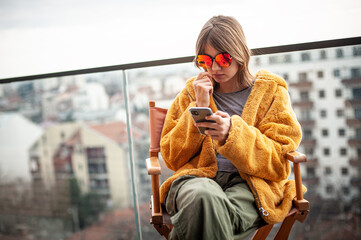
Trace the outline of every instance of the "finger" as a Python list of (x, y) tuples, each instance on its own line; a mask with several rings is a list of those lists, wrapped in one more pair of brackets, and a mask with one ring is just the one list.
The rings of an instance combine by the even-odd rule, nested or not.
[(228, 113), (222, 111), (218, 111), (214, 114), (217, 115), (223, 118), (227, 118), (230, 117)]
[(214, 137), (218, 136), (219, 134), (220, 133), (216, 130), (212, 129), (209, 129), (205, 130), (205, 132), (206, 134), (211, 136)]
[(204, 119), (209, 120), (215, 121), (217, 124), (222, 124), (222, 117), (218, 115), (214, 114), (213, 115), (205, 116), (207, 117)]
[(211, 78), (212, 76), (210, 73), (206, 72), (202, 72), (198, 74), (197, 79), (201, 79), (202, 78), (207, 77)]
[(218, 124), (217, 123), (207, 122), (198, 122), (197, 124), (196, 122), (196, 127), (204, 127), (212, 129), (216, 129), (218, 128)]
[(193, 84), (197, 86), (200, 85), (206, 85), (213, 86), (212, 81), (208, 78), (205, 78), (201, 79), (195, 80)]

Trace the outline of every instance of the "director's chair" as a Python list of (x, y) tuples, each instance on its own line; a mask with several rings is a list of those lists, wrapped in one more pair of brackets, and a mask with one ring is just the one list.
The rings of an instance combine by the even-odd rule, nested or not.
[[(166, 212), (164, 206), (160, 205), (159, 188), (159, 176), (161, 175), (162, 167), (159, 158), (161, 133), (166, 115), (167, 109), (156, 107), (154, 101), (149, 101), (150, 143), (150, 158), (146, 159), (146, 164), (148, 173), (151, 177), (152, 189), (152, 194), (150, 203), (151, 213), (151, 217), (150, 222), (161, 235), (168, 239), (169, 234), (173, 226), (171, 225), (170, 217)], [(289, 152), (286, 157), (289, 161), (293, 162), (293, 167), (296, 186), (296, 197), (293, 201), (293, 207), (283, 221), (274, 239), (281, 240), (287, 239), (296, 220), (302, 222), (305, 220), (309, 212), (309, 202), (303, 198), (301, 173), (300, 168), (300, 163), (308, 161), (305, 155), (297, 152)], [(275, 224), (268, 224), (258, 229), (257, 229), (252, 238), (252, 240), (262, 240), (266, 239)]]

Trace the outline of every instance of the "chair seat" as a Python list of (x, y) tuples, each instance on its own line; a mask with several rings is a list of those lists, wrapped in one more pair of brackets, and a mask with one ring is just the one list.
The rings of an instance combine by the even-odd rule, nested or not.
[(166, 208), (164, 204), (161, 204), (163, 216), (163, 222), (166, 224), (170, 225), (172, 224), (171, 221), (171, 217), (166, 210)]

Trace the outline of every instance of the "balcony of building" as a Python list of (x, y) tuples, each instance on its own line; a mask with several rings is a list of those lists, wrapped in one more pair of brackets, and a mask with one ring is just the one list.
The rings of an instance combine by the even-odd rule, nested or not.
[(349, 146), (354, 148), (356, 147), (360, 147), (361, 145), (361, 138), (359, 137), (353, 137), (348, 139), (348, 144)]
[(299, 122), (302, 128), (314, 128), (315, 126), (315, 120), (309, 119), (300, 119)]
[(299, 108), (302, 109), (312, 109), (314, 105), (314, 102), (311, 100), (297, 100), (299, 101), (294, 101), (293, 103), (293, 107)]
[(349, 161), (350, 166), (355, 167), (361, 167), (361, 158), (351, 158)]
[(361, 126), (361, 119), (355, 118), (347, 118), (346, 121), (347, 126), (351, 127), (352, 128), (360, 128)]
[(351, 98), (353, 99), (349, 99), (345, 100), (345, 106), (349, 108), (355, 108), (353, 109), (360, 108), (361, 108), (361, 98)]
[(302, 146), (307, 147), (312, 147), (316, 146), (317, 140), (316, 138), (311, 137), (309, 138), (302, 139), (301, 144)]
[(319, 177), (315, 176), (306, 176), (302, 178), (302, 181), (305, 185), (314, 186), (318, 184), (319, 184)]
[(308, 156), (307, 158), (307, 162), (306, 162), (303, 164), (307, 167), (317, 167), (319, 163), (319, 161), (317, 157), (312, 156)]
[(356, 87), (360, 87), (361, 85), (361, 79), (360, 77), (356, 77), (354, 78), (350, 78), (344, 79), (343, 78), (341, 82), (347, 87), (351, 88)]
[(309, 80), (299, 80), (298, 82), (294, 82), (289, 84), (289, 85), (291, 88), (295, 88), (304, 90), (308, 90), (312, 88), (313, 84), (313, 82)]
[(357, 176), (359, 177), (352, 177), (350, 180), (350, 185), (356, 187), (361, 187), (361, 177)]

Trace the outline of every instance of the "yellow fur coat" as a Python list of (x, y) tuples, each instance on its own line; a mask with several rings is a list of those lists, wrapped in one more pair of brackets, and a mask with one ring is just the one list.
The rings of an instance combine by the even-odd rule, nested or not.
[[(211, 178), (215, 177), (217, 170), (216, 151), (230, 160), (238, 170), (242, 178), (246, 180), (255, 197), (257, 206), (263, 219), (270, 224), (282, 221), (292, 207), (291, 201), (296, 195), (294, 180), (287, 180), (290, 173), (290, 163), (285, 158), (285, 153), (296, 150), (301, 140), (301, 128), (291, 107), (289, 96), (286, 83), (281, 77), (264, 70), (257, 72), (253, 88), (243, 110), (242, 116), (235, 115), (231, 117), (231, 127), (226, 141), (223, 146), (217, 141), (213, 141), (210, 137), (199, 134), (198, 130), (194, 125), (193, 120), (188, 109), (196, 106), (195, 95), (192, 84), (195, 78), (187, 80), (186, 86), (176, 97), (168, 111), (162, 133), (161, 144), (161, 153), (168, 168), (172, 169), (176, 173), (163, 183), (160, 190), (162, 203), (172, 183), (177, 177), (184, 175), (192, 175)], [(210, 107), (216, 113), (217, 108), (212, 97)]]

